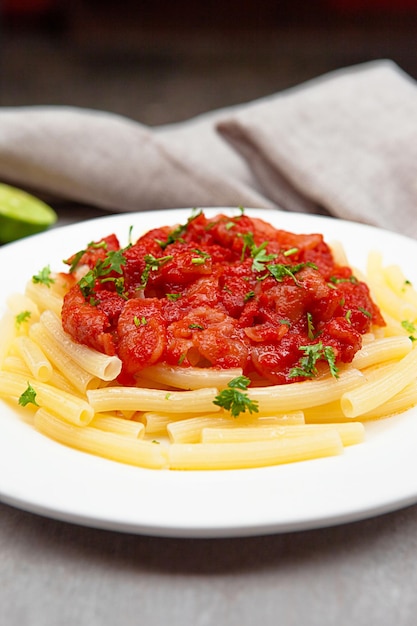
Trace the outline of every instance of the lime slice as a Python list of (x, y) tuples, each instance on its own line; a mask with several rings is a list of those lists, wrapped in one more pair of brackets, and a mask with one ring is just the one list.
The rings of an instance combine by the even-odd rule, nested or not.
[(0, 183), (0, 243), (7, 243), (23, 237), (41, 232), (56, 222), (57, 216), (54, 210), (42, 201), (26, 192), (8, 185)]

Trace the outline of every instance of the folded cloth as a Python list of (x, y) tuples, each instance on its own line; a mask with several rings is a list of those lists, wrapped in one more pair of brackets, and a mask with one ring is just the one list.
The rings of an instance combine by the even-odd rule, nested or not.
[(85, 203), (112, 211), (131, 211), (175, 207), (236, 206), (280, 208), (290, 211), (322, 213), (381, 226), (417, 237), (417, 179), (415, 169), (417, 162), (417, 91), (415, 82), (392, 62), (383, 60), (336, 71), (293, 88), (252, 102), (208, 113), (183, 123), (153, 128), (111, 113), (68, 107), (43, 106), (0, 109), (0, 179), (61, 199)]
[(16, 108), (3, 108), (0, 112), (0, 179), (27, 188), (41, 192), (51, 198), (81, 202), (114, 211), (135, 211), (174, 207), (215, 206), (274, 206), (243, 181), (237, 181), (226, 172), (219, 175), (210, 165), (210, 157), (208, 153), (205, 166), (198, 166), (185, 154), (161, 141), (151, 129), (137, 122), (111, 113), (70, 107), (36, 106)]
[(240, 109), (217, 123), (218, 132), (243, 156), (258, 180), (258, 185), (265, 195), (278, 205), (288, 210), (315, 213), (324, 211), (341, 218), (363, 222), (398, 231), (411, 236), (417, 236), (417, 84), (391, 61), (378, 61), (334, 72), (277, 95), (258, 101)]

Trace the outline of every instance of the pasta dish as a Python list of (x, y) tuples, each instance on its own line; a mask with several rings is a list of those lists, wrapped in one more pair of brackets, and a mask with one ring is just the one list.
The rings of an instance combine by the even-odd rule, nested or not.
[(0, 329), (0, 395), (26, 408), (36, 429), (63, 444), (124, 463), (155, 469), (194, 470), (253, 468), (341, 454), (345, 447), (365, 441), (365, 422), (402, 412), (417, 403), (417, 352), (414, 348), (417, 316), (417, 293), (398, 266), (384, 267), (380, 253), (371, 252), (365, 272), (350, 267), (341, 244), (326, 242), (320, 233), (296, 234), (279, 229), (240, 208), (234, 216), (219, 214), (209, 219), (202, 211), (192, 211), (186, 223), (157, 227), (132, 242), (128, 232), (124, 247), (115, 233), (87, 244), (65, 261), (67, 272), (55, 272), (44, 266), (28, 282), (24, 293), (11, 295)]

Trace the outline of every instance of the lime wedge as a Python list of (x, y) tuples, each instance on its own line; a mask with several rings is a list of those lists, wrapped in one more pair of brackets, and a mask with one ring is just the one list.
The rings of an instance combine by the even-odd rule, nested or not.
[(56, 222), (57, 216), (54, 210), (42, 201), (26, 192), (8, 185), (0, 183), (0, 243), (7, 243), (23, 237), (43, 231)]

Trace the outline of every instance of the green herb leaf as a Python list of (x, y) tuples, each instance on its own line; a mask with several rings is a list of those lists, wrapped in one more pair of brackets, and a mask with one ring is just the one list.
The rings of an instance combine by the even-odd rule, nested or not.
[(35, 389), (31, 386), (29, 382), (27, 388), (21, 395), (18, 400), (18, 404), (24, 407), (25, 406), (31, 403), (35, 405), (35, 406), (39, 406), (37, 402), (36, 401), (36, 393)]
[(299, 365), (291, 369), (289, 375), (291, 377), (297, 377), (312, 378), (317, 375), (317, 370), (316, 365), (319, 360), (327, 361), (331, 373), (333, 377), (338, 378), (338, 369), (336, 365), (336, 360), (334, 350), (331, 346), (324, 346), (321, 341), (319, 343), (303, 346), (299, 348), (305, 355), (299, 359)]
[(336, 284), (350, 282), (348, 283), (356, 284), (359, 282), (357, 278), (353, 275), (349, 276), (351, 277), (345, 278), (341, 278), (334, 276), (330, 276), (329, 281), (334, 285)]
[(245, 393), (250, 382), (250, 379), (244, 376), (240, 376), (228, 382), (228, 388), (224, 389), (217, 395), (213, 401), (214, 404), (230, 411), (231, 415), (234, 417), (238, 417), (242, 413), (247, 411), (250, 413), (256, 413), (259, 411), (257, 402), (250, 399), (247, 393)]
[(174, 230), (170, 233), (165, 241), (157, 240), (157, 242), (163, 250), (169, 245), (174, 243), (178, 241), (182, 241), (182, 235), (184, 235), (190, 223), (194, 220), (200, 215), (203, 214), (201, 210), (194, 209), (191, 215), (188, 219), (185, 224), (178, 225)]
[(265, 241), (258, 246), (256, 246), (252, 232), (237, 235), (243, 239), (244, 245), (243, 245), (241, 258), (244, 259), (247, 250), (248, 250), (253, 260), (252, 265), (252, 271), (257, 272), (261, 272), (265, 270), (265, 263), (273, 260), (278, 256), (275, 254), (266, 254), (266, 248), (269, 243)]
[(267, 268), (271, 274), (278, 282), (282, 282), (286, 277), (290, 277), (298, 287), (300, 284), (295, 275), (297, 273), (303, 269), (309, 267), (318, 270), (317, 265), (311, 262), (306, 262), (293, 265), (279, 264), (271, 264), (267, 266)]
[(307, 329), (308, 337), (311, 341), (315, 339), (315, 331), (313, 322), (312, 315), (311, 313), (307, 312)]
[(50, 266), (48, 265), (43, 268), (37, 275), (32, 276), (32, 282), (36, 284), (43, 284), (47, 286), (48, 287), (56, 281), (51, 277), (51, 273)]
[(151, 254), (144, 255), (145, 267), (141, 275), (140, 288), (143, 289), (145, 288), (149, 279), (151, 272), (156, 271), (163, 265), (173, 259), (173, 255), (168, 255), (161, 257), (156, 257)]
[(101, 241), (96, 243), (94, 242), (90, 242), (85, 249), (83, 249), (72, 255), (71, 260), (64, 260), (63, 262), (68, 265), (70, 265), (69, 272), (72, 273), (77, 267), (81, 259), (84, 255), (89, 249), (107, 249), (107, 242)]
[(407, 320), (403, 320), (402, 322), (401, 320), (401, 325), (406, 331), (406, 332), (410, 333), (409, 338), (412, 341), (416, 341), (417, 339), (414, 335), (417, 333), (417, 328), (415, 324)]
[(18, 327), (29, 320), (31, 316), (31, 312), (27, 310), (25, 310), (16, 315), (15, 320), (16, 326)]
[(288, 249), (283, 252), (284, 257), (291, 256), (297, 253), (299, 249), (295, 247)]

